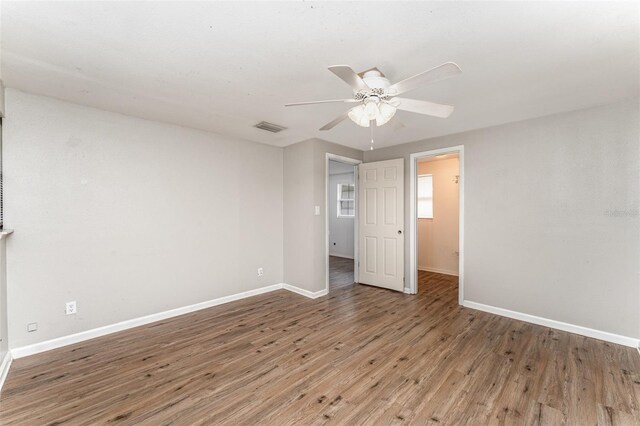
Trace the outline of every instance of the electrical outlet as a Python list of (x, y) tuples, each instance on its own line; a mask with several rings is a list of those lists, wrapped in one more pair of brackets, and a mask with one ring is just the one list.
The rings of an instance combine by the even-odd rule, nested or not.
[(67, 302), (66, 305), (65, 311), (66, 315), (70, 315), (78, 313), (77, 312), (77, 310), (76, 301), (70, 301), (72, 302)]
[(264, 269), (261, 267), (257, 269), (257, 273), (258, 277), (260, 277), (264, 275)]
[(37, 331), (38, 327), (38, 324), (36, 323), (29, 323), (27, 326), (27, 331), (29, 332), (33, 332)]

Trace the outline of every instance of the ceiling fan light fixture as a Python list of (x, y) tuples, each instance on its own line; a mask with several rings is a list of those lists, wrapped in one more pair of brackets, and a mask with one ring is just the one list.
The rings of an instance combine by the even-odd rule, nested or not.
[(379, 113), (376, 119), (376, 125), (379, 127), (385, 124), (394, 117), (397, 110), (395, 107), (383, 101), (378, 107)]
[(376, 120), (380, 113), (378, 106), (378, 102), (374, 101), (365, 101), (364, 108), (364, 112), (370, 121), (371, 120)]
[(371, 121), (375, 120), (378, 127), (379, 127), (387, 123), (396, 113), (396, 109), (394, 106), (382, 101), (377, 98), (367, 99), (362, 105), (356, 106), (349, 111), (348, 116), (353, 122), (362, 127), (369, 127)]
[(348, 117), (356, 124), (362, 127), (370, 127), (370, 120), (368, 115), (365, 111), (365, 105), (359, 105), (348, 111)]

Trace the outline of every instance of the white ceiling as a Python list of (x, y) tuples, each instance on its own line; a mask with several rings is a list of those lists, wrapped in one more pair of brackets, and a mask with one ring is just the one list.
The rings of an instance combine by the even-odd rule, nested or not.
[[(334, 2), (277, 3), (93, 2), (2, 2), (2, 76), (7, 86), (130, 115), (174, 123), (283, 147), (313, 136), (360, 149), (369, 149), (369, 130), (346, 121), (327, 133), (316, 130), (348, 108), (342, 104), (284, 108), (283, 103), (349, 97), (351, 89), (326, 69), (331, 64), (349, 64), (358, 72), (376, 65), (394, 82), (448, 61), (457, 62), (464, 74), (406, 94), (411, 97), (456, 105), (456, 111), (448, 120), (397, 112), (406, 127), (396, 132), (388, 126), (376, 130), (376, 147), (385, 146), (602, 104), (639, 94), (639, 3), (551, 2), (534, 3), (510, 2), (384, 2), (368, 3)], [(263, 119), (289, 128), (276, 135), (251, 127)]]

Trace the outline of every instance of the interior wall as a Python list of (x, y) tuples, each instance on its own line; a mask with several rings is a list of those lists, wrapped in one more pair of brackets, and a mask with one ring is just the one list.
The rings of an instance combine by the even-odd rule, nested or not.
[[(8, 343), (8, 323), (7, 300), (6, 262), (6, 243), (5, 236), (0, 236), (0, 364), (9, 350)], [(4, 98), (5, 94), (4, 83), (0, 78), (0, 117), (5, 117)], [(2, 128), (0, 125), (0, 143), (1, 145), (2, 132)], [(0, 162), (2, 162), (2, 157), (0, 154)], [(1, 78), (1, 66), (0, 68), (0, 76)]]
[[(7, 241), (8, 300), (10, 346), (14, 348), (208, 300), (283, 282), (283, 149), (176, 126), (134, 118), (8, 89), (6, 95), (6, 118), (4, 123), (5, 203), (5, 224), (16, 230)], [(78, 314), (66, 316), (64, 310), (66, 301), (77, 301)], [(27, 333), (27, 323), (38, 322), (38, 332)], [(257, 267), (264, 267), (264, 276), (257, 277)]]
[(8, 322), (7, 299), (6, 261), (6, 238), (0, 236), (0, 364), (9, 350), (8, 341)]
[[(459, 145), (464, 145), (465, 200), (464, 253), (464, 296), (466, 300), (634, 338), (640, 338), (640, 214), (640, 141), (638, 97), (614, 104), (560, 114), (364, 152), (365, 162), (399, 158), (405, 158), (405, 216), (409, 224), (409, 157), (411, 153)], [(409, 276), (409, 259), (406, 255), (405, 276)]]
[(330, 174), (329, 181), (329, 255), (353, 259), (354, 253), (354, 217), (338, 217), (337, 212), (337, 208), (338, 184), (354, 184), (354, 172), (350, 173), (344, 173)]
[(314, 216), (314, 205), (313, 140), (308, 140), (284, 148), (284, 282), (293, 285), (309, 290), (313, 288), (311, 275), (314, 270), (314, 227), (318, 218)]
[(459, 184), (454, 181), (459, 172), (459, 158), (446, 158), (418, 163), (418, 174), (431, 174), (433, 178), (433, 219), (418, 219), (417, 230), (417, 261), (418, 269), (458, 276), (459, 256)]
[[(285, 218), (284, 229), (284, 282), (312, 292), (317, 292), (326, 290), (327, 269), (325, 212), (326, 196), (326, 154), (330, 153), (362, 161), (363, 152), (319, 139), (310, 139), (284, 148), (284, 214)], [(315, 215), (315, 206), (319, 207), (320, 215)]]

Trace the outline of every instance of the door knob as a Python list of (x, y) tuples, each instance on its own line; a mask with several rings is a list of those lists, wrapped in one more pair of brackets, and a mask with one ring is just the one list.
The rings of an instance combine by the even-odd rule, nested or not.
[(397, 231), (398, 234), (402, 234), (402, 231), (400, 230)]

